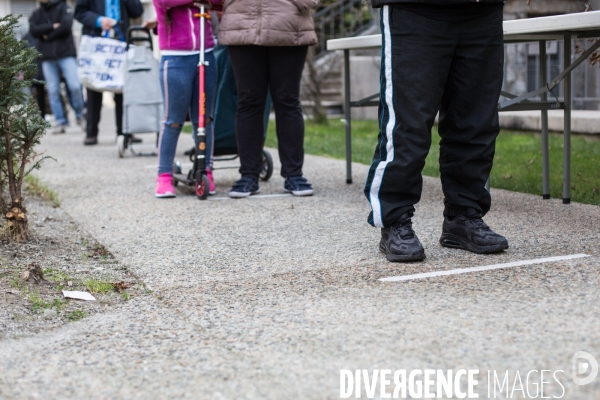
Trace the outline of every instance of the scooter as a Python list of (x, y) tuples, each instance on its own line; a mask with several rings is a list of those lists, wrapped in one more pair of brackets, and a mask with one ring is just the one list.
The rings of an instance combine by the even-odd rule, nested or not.
[(199, 62), (198, 66), (199, 70), (199, 107), (197, 137), (197, 144), (191, 158), (193, 158), (193, 166), (187, 175), (182, 173), (181, 166), (178, 162), (174, 166), (173, 176), (175, 185), (181, 183), (190, 186), (195, 186), (196, 195), (199, 199), (203, 200), (207, 199), (209, 192), (209, 181), (206, 170), (206, 112), (205, 73), (205, 68), (209, 65), (205, 60), (205, 27), (206, 19), (210, 19), (211, 15), (205, 11), (213, 9), (219, 11), (220, 6), (214, 6), (210, 3), (198, 2), (193, 2), (199, 9), (199, 13), (194, 14), (194, 17), (200, 18), (200, 47)]

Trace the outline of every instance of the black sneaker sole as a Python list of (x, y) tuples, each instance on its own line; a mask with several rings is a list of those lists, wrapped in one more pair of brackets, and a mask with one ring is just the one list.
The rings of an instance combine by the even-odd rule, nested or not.
[(287, 193), (291, 193), (292, 195), (300, 197), (304, 196), (304, 197), (308, 196), (312, 196), (314, 194), (314, 190), (313, 189), (307, 190), (301, 190), (303, 191), (297, 190), (299, 191), (294, 190), (284, 189)]
[(440, 238), (440, 244), (444, 247), (466, 250), (474, 253), (481, 254), (487, 254), (500, 252), (504, 250), (508, 249), (509, 246), (507, 241), (499, 243), (495, 245), (485, 246), (480, 246), (466, 240), (466, 239), (447, 233), (443, 233)]
[(381, 253), (385, 254), (387, 260), (391, 262), (399, 262), (416, 261), (420, 261), (425, 260), (426, 256), (423, 248), (421, 251), (416, 253), (405, 255), (399, 255), (388, 252), (385, 244), (380, 242), (379, 249)]
[(246, 198), (252, 195), (260, 193), (260, 189), (258, 189), (258, 190), (250, 192), (237, 192), (231, 191), (228, 193), (228, 197), (233, 198)]

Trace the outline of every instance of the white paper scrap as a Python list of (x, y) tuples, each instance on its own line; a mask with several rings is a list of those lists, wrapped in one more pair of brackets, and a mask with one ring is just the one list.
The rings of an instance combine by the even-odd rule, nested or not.
[(96, 298), (92, 295), (90, 293), (78, 291), (65, 291), (63, 290), (62, 292), (65, 298), (79, 299), (81, 300), (92, 301), (96, 301)]

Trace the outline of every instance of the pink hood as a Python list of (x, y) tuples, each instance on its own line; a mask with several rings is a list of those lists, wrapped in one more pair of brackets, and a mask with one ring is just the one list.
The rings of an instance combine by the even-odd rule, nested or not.
[[(192, 51), (200, 49), (200, 18), (193, 16), (199, 12), (199, 8), (193, 6), (190, 0), (153, 0), (157, 17), (158, 25), (159, 46), (161, 50), (171, 50)], [(206, 19), (205, 28), (205, 49), (213, 48), (215, 43), (212, 31), (210, 20)], [(213, 4), (221, 4), (223, 0), (208, 0)]]

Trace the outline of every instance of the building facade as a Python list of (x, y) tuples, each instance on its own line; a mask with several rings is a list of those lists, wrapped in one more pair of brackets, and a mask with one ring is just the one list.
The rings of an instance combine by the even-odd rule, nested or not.
[[(541, 87), (539, 76), (539, 48), (538, 43), (524, 43), (505, 45), (505, 67), (504, 90), (517, 94), (523, 94)], [(600, 0), (508, 0), (505, 4), (504, 19), (508, 20), (558, 15), (585, 11), (588, 6), (590, 10), (600, 10)], [(573, 108), (581, 110), (600, 110), (600, 64), (592, 65), (583, 63), (573, 71), (572, 91), (573, 99)], [(549, 42), (547, 46), (547, 77), (551, 78), (557, 75), (562, 70), (563, 56), (561, 42)], [(572, 47), (586, 48), (589, 42), (585, 40), (575, 40)], [(564, 95), (562, 84), (554, 90), (554, 94), (561, 99)], [(573, 60), (578, 54), (572, 54)]]
[[(17, 34), (20, 38), (28, 31), (29, 27), (28, 20), (33, 11), (39, 6), (38, 0), (0, 0), (0, 17), (8, 14), (21, 15), (19, 28), (17, 30)], [(139, 20), (150, 19), (154, 17), (154, 10), (152, 4), (152, 0), (140, 0), (144, 5), (144, 14)], [(81, 32), (81, 24), (74, 20), (73, 31), (76, 41), (78, 43)], [(76, 0), (64, 0), (74, 8), (75, 6)]]
[[(539, 51), (537, 43), (526, 44), (507, 44), (505, 52), (505, 73), (504, 90), (517, 94), (523, 94), (540, 86), (539, 77)], [(600, 10), (600, 0), (507, 0), (505, 4), (505, 20), (528, 18), (556, 15), (585, 11), (587, 6), (594, 10)], [(594, 67), (585, 63), (575, 69), (573, 73), (573, 100), (574, 109), (589, 110), (600, 110), (600, 67), (597, 63)], [(21, 24), (16, 34), (21, 36), (28, 31), (28, 17), (38, 5), (38, 0), (0, 0), (0, 15), (13, 14), (21, 14)], [(561, 68), (562, 62), (562, 44), (555, 42), (548, 43), (547, 54), (548, 78), (557, 75)], [(152, 0), (141, 0), (145, 5), (144, 16), (139, 20), (154, 18), (154, 11), (152, 5)], [(73, 29), (76, 42), (79, 42), (81, 27), (79, 23), (75, 22)], [(577, 46), (585, 48), (588, 42), (582, 40), (575, 43), (573, 49)], [(562, 85), (553, 93), (560, 98), (563, 96)], [(74, 7), (76, 0), (66, 0), (70, 4)]]

